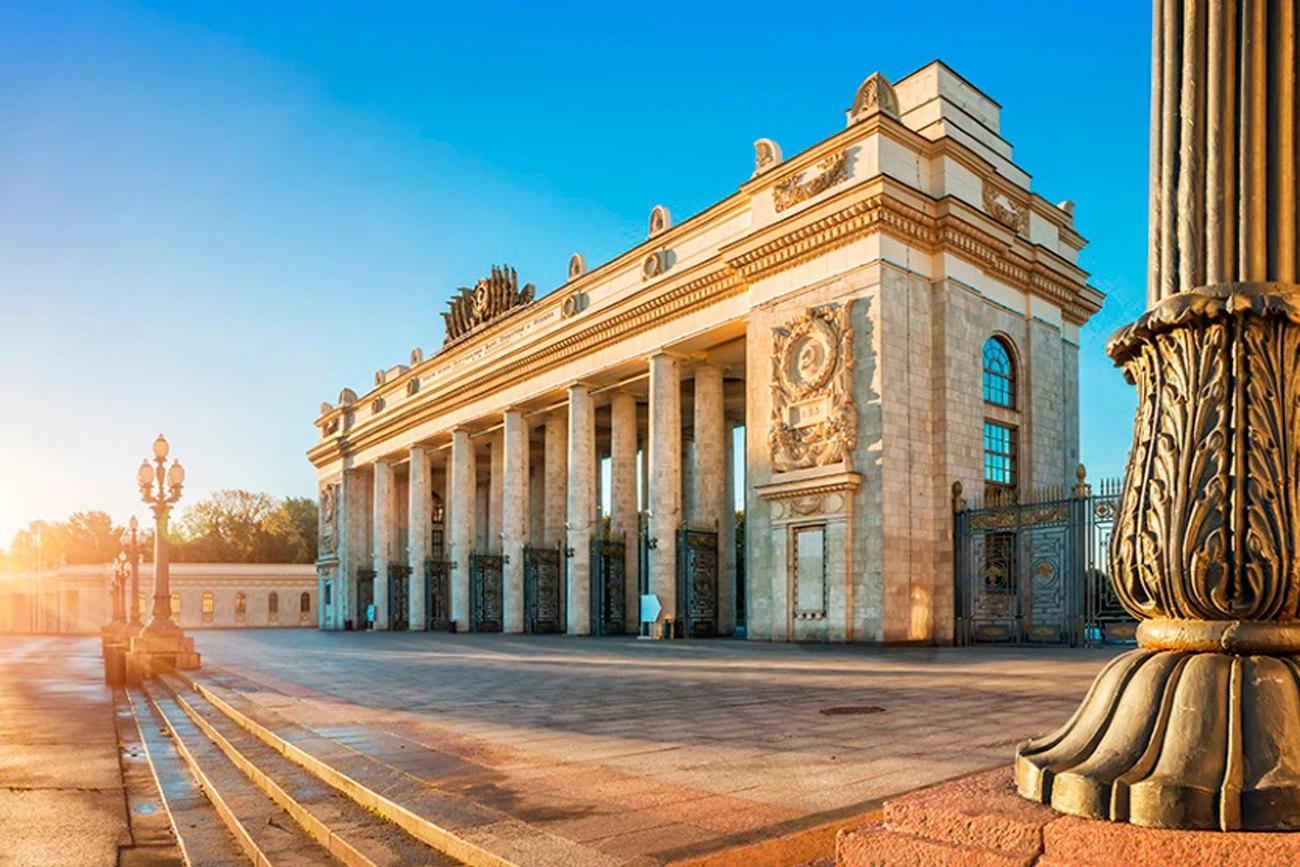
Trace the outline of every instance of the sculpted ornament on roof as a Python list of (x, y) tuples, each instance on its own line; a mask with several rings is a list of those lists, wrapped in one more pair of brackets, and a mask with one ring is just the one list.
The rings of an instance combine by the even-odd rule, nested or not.
[(507, 266), (492, 266), (490, 276), (479, 280), (473, 289), (461, 287), (458, 294), (449, 301), (450, 311), (442, 313), (446, 326), (445, 347), (463, 338), (479, 328), (516, 309), (529, 303), (534, 299), (535, 287), (529, 283), (520, 291), (515, 270)]

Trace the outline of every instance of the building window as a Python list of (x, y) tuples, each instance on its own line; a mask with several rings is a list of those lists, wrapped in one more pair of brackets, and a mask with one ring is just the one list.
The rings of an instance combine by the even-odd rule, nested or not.
[(173, 593), (170, 597), (170, 607), (172, 618), (179, 620), (181, 609), (181, 598), (179, 593)]
[(245, 623), (246, 619), (246, 597), (244, 593), (240, 592), (235, 595), (235, 620), (237, 625), (241, 625)]
[(214, 621), (214, 609), (215, 611), (214, 594), (210, 591), (205, 591), (202, 597), (201, 620), (205, 624), (212, 624)]
[(984, 477), (987, 489), (991, 488), (997, 492), (1013, 490), (1017, 483), (1016, 465), (1017, 461), (1017, 428), (992, 422), (987, 420), (984, 425)]
[(985, 402), (1007, 408), (1015, 408), (1016, 376), (1010, 348), (1001, 337), (990, 337), (985, 343), (983, 351), (983, 398)]
[(269, 622), (275, 624), (279, 622), (279, 606), (278, 593), (273, 591), (268, 595), (268, 618)]
[(300, 613), (310, 613), (311, 609), (311, 600), (309, 592), (302, 592), (300, 598)]

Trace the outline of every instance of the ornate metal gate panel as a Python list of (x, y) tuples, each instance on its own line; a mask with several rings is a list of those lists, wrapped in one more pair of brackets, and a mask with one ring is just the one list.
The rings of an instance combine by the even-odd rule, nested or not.
[(1132, 639), (1135, 623), (1118, 605), (1105, 567), (1110, 528), (1114, 518), (1119, 483), (1105, 483), (1097, 496), (1081, 477), (1073, 492), (1031, 503), (1003, 503), (983, 508), (965, 509), (958, 488), (955, 499), (954, 562), (956, 575), (957, 639), (958, 644), (1010, 642), (1080, 645)]
[(409, 577), (412, 570), (408, 565), (400, 564), (390, 564), (388, 579), (388, 604), (389, 626), (390, 630), (404, 631), (409, 629)]
[(471, 575), (471, 598), (473, 610), (471, 620), (471, 630), (475, 632), (501, 632), (503, 620), (503, 569), (504, 557), (500, 555), (475, 554), (470, 555)]
[(436, 559), (425, 561), (426, 589), (428, 596), (427, 612), (428, 616), (428, 626), (430, 630), (446, 631), (450, 630), (450, 566), (447, 560)]
[(369, 628), (369, 613), (370, 607), (374, 602), (374, 584), (376, 573), (371, 569), (357, 569), (357, 603), (355, 628), (363, 630)]
[(718, 612), (718, 533), (679, 529), (677, 544), (678, 558), (677, 571), (678, 607), (677, 616), (686, 637), (709, 637), (717, 634)]
[(627, 607), (626, 592), (626, 547), (624, 543), (601, 539), (592, 539), (591, 554), (593, 587), (591, 595), (592, 609), (592, 626), (596, 635), (615, 635), (624, 633)]
[(551, 633), (565, 632), (565, 594), (563, 557), (560, 548), (541, 548), (529, 546), (524, 548), (525, 629), (530, 634)]

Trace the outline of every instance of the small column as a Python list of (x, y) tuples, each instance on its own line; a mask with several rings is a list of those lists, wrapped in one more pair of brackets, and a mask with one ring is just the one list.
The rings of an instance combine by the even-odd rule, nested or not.
[(529, 529), (528, 536), (530, 545), (541, 546), (545, 544), (546, 526), (546, 494), (544, 468), (542, 459), (532, 460), (530, 448), (529, 513)]
[(730, 422), (724, 422), (723, 428), (724, 448), (724, 466), (725, 484), (723, 490), (723, 521), (719, 534), (720, 556), (719, 570), (720, 582), (718, 593), (719, 615), (719, 629), (722, 635), (735, 634), (736, 620), (737, 556), (735, 510), (735, 496), (736, 486), (734, 428)]
[(590, 593), (591, 589), (591, 542), (593, 537), (595, 506), (594, 498), (596, 465), (595, 446), (594, 410), (589, 390), (585, 385), (576, 384), (569, 387), (569, 439), (567, 512), (569, 523), (566, 546), (572, 551), (568, 563), (567, 630), (570, 635), (587, 635), (591, 633)]
[(567, 418), (558, 412), (548, 416), (545, 425), (545, 445), (544, 468), (545, 500), (544, 545), (551, 546), (564, 540), (567, 515), (568, 455), (568, 441)]
[(421, 631), (427, 629), (427, 593), (425, 563), (430, 558), (431, 526), (431, 471), (429, 454), (426, 449), (414, 445), (410, 450), (408, 556), (408, 564), (411, 570), (409, 580), (408, 628), (413, 631)]
[(500, 442), (504, 450), (502, 476), (502, 521), (504, 540), (502, 552), (506, 557), (503, 569), (503, 631), (507, 633), (522, 633), (524, 629), (524, 565), (523, 550), (529, 530), (528, 502), (529, 492), (529, 447), (528, 424), (520, 410), (512, 409), (505, 412), (503, 435)]
[(648, 475), (648, 499), (651, 516), (649, 520), (649, 535), (655, 546), (649, 553), (650, 592), (657, 596), (662, 609), (659, 618), (652, 628), (652, 634), (658, 635), (661, 621), (667, 618), (676, 619), (676, 533), (681, 521), (681, 418), (679, 365), (677, 359), (667, 354), (658, 354), (650, 358), (650, 393)]
[[(330, 619), (325, 628), (332, 630), (342, 630), (346, 620), (352, 618), (353, 600), (355, 596), (355, 566), (356, 546), (353, 526), (352, 511), (355, 507), (355, 481), (353, 472), (345, 468), (341, 475), (338, 497), (338, 534), (337, 569), (331, 596)], [(325, 611), (324, 594), (319, 601), (320, 610)]]
[[(374, 463), (373, 535), (373, 554), (375, 621), (374, 626), (376, 630), (387, 630), (389, 626), (388, 593), (388, 574), (393, 555), (393, 544), (396, 530), (394, 518), (393, 488), (393, 467), (387, 460), (379, 460)], [(363, 621), (366, 612), (362, 612)]]
[(450, 528), (451, 594), (451, 616), (458, 631), (469, 632), (470, 614), (470, 559), (475, 535), (477, 486), (476, 481), (476, 465), (473, 443), (467, 430), (458, 427), (452, 434), (452, 449), (448, 474), (448, 523)]
[(717, 532), (718, 548), (717, 577), (718, 629), (723, 618), (726, 563), (730, 556), (723, 546), (724, 534), (726, 483), (724, 430), (725, 425), (722, 369), (711, 365), (702, 365), (695, 370), (694, 411), (694, 470), (691, 476), (694, 487), (692, 520), (695, 527)]
[(637, 498), (637, 405), (634, 395), (620, 392), (614, 395), (611, 406), (611, 527), (613, 538), (625, 542), (625, 570), (626, 578), (625, 601), (625, 630), (635, 634), (639, 625), (639, 574)]
[(502, 553), (505, 449), (503, 431), (498, 430), (490, 435), (489, 441), (490, 477), (489, 483), (486, 550), (491, 553)]

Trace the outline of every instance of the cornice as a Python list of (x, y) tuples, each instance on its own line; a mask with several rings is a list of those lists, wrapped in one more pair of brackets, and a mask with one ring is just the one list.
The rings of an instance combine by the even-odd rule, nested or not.
[(768, 501), (797, 498), (855, 490), (860, 486), (863, 477), (857, 472), (843, 471), (831, 474), (788, 480), (780, 480), (766, 484), (756, 486), (755, 490), (761, 498)]

